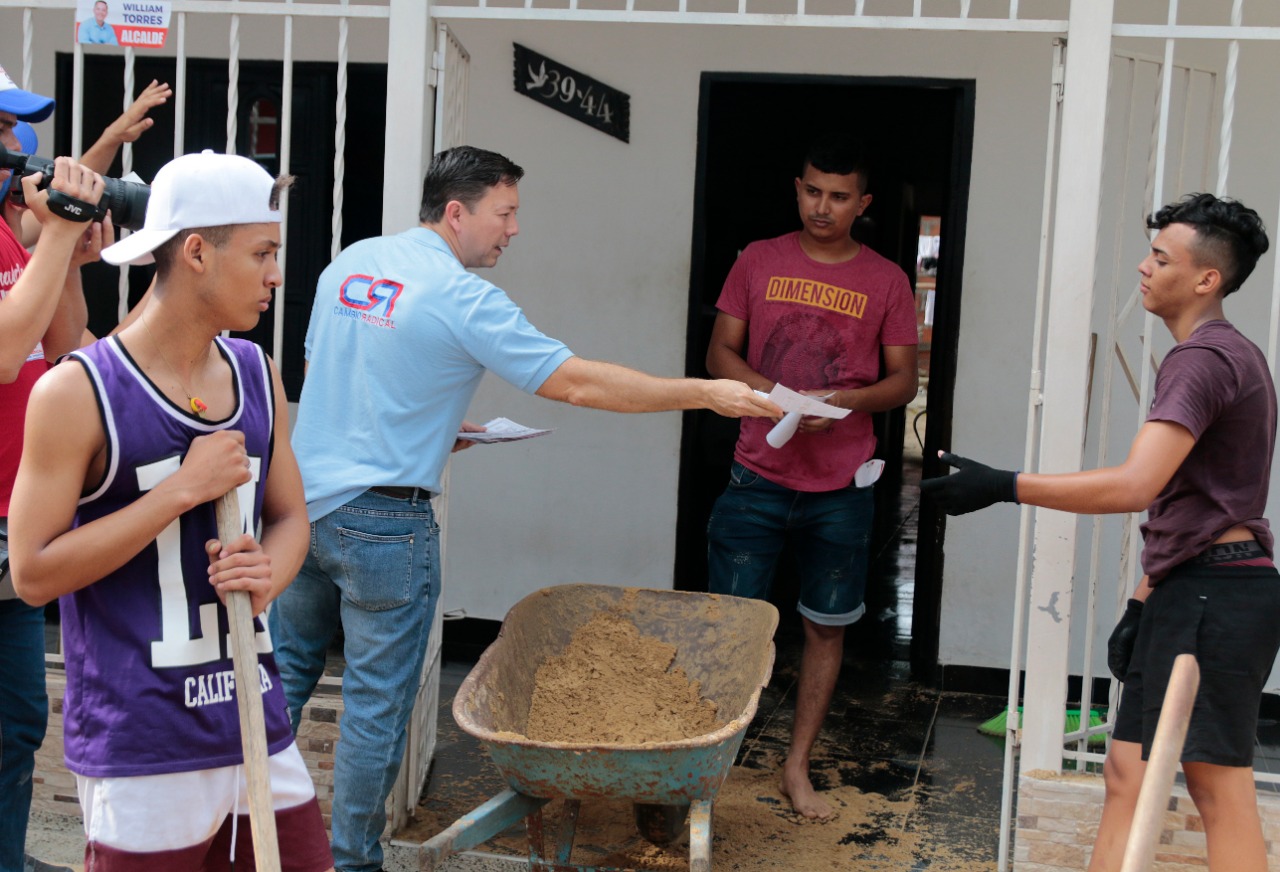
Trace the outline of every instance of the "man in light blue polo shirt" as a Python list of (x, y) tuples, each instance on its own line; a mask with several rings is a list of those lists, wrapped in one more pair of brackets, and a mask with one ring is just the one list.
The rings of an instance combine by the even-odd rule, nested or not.
[(468, 407), (485, 371), (491, 371), (522, 391), (576, 405), (622, 412), (707, 408), (726, 416), (779, 416), (782, 411), (737, 380), (662, 379), (617, 365), (578, 358), (562, 343), (539, 332), (501, 289), (466, 269), (493, 266), (517, 231), (519, 166), (499, 154), (463, 146), (435, 156), (424, 181), (420, 226), (400, 234), (364, 240), (343, 251), (320, 277), (306, 341), (308, 367), (292, 442), (302, 470), (313, 543), (297, 579), (273, 605), (270, 632), (295, 728), (323, 669), (326, 650), (339, 622), (345, 635), (342, 739), (336, 750), (332, 823), (335, 867), (346, 872), (373, 872), (381, 867), (385, 801), (397, 776), (440, 583), (438, 532), (428, 499), (441, 490), (441, 477)]
[(93, 7), (93, 20), (86, 19), (80, 23), (78, 33), (78, 42), (85, 44), (118, 45), (118, 41), (113, 27), (105, 22), (108, 12), (108, 4), (103, 0), (97, 0)]

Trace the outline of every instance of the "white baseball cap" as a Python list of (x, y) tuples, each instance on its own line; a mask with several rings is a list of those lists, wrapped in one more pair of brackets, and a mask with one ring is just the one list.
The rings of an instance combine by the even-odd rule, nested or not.
[(184, 229), (246, 224), (280, 223), (282, 214), (269, 206), (274, 180), (259, 164), (243, 156), (221, 154), (206, 150), (200, 153), (181, 156), (163, 166), (152, 181), (143, 228), (101, 251), (102, 260), (115, 265), (152, 262), (151, 252)]
[(55, 106), (54, 99), (20, 89), (4, 69), (0, 66), (0, 112), (12, 113), (19, 121), (36, 122), (44, 121), (53, 111)]

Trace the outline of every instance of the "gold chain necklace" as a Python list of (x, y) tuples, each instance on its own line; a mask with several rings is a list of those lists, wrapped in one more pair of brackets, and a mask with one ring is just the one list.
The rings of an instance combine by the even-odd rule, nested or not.
[(198, 417), (203, 419), (208, 407), (199, 397), (195, 396), (185, 387), (176, 370), (170, 363), (158, 343), (155, 339), (144, 314), (140, 319), (154, 346), (187, 398), (191, 412)]

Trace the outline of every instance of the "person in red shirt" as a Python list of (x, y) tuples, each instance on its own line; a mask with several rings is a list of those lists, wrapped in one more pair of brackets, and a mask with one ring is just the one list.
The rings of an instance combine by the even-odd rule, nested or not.
[[(37, 190), (40, 174), (10, 182), (22, 185), (28, 208), (42, 229), (38, 251), (29, 255), (5, 221), (0, 221), (0, 538), (0, 568), (0, 688), (0, 870), (45, 870), (53, 868), (25, 855), (24, 847), (31, 796), (35, 753), (44, 739), (48, 709), (44, 678), (44, 609), (33, 609), (17, 599), (8, 573), (7, 534), (9, 501), (21, 451), (26, 404), (33, 385), (55, 359), (80, 345), (88, 315), (78, 278), (79, 265), (96, 259), (105, 239), (111, 241), (110, 225), (77, 223), (58, 210), (57, 202), (79, 201), (80, 205), (98, 203), (104, 183), (94, 171), (64, 156), (56, 160), (50, 193)], [(19, 89), (0, 68), (0, 143), (8, 150), (21, 150), (13, 127), (19, 120), (37, 122), (52, 113), (54, 100)], [(0, 170), (0, 184), (9, 178), (10, 170)]]
[(712, 377), (737, 379), (764, 393), (778, 385), (826, 398), (826, 403), (852, 411), (844, 418), (802, 417), (796, 435), (777, 448), (765, 440), (774, 422), (743, 420), (728, 488), (715, 504), (708, 526), (710, 591), (767, 600), (780, 553), (788, 543), (796, 559), (801, 588), (798, 605), (805, 635), (791, 744), (780, 784), (798, 814), (819, 820), (831, 817), (834, 811), (815, 791), (808, 772), (810, 755), (829, 706), (843, 656), (844, 630), (862, 616), (873, 508), (872, 487), (855, 484), (855, 475), (876, 450), (870, 414), (902, 406), (916, 396), (918, 379), (916, 315), (911, 287), (903, 270), (851, 237), (853, 222), (871, 205), (863, 146), (845, 137), (827, 136), (813, 144), (795, 181), (801, 230), (749, 245), (734, 264), (722, 290), (706, 362)]

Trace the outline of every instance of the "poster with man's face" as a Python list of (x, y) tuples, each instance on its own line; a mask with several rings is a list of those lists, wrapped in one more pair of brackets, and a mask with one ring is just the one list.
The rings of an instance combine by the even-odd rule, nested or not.
[(171, 0), (78, 0), (76, 19), (76, 42), (88, 45), (110, 46), (159, 49), (163, 47), (167, 37), (171, 10)]

